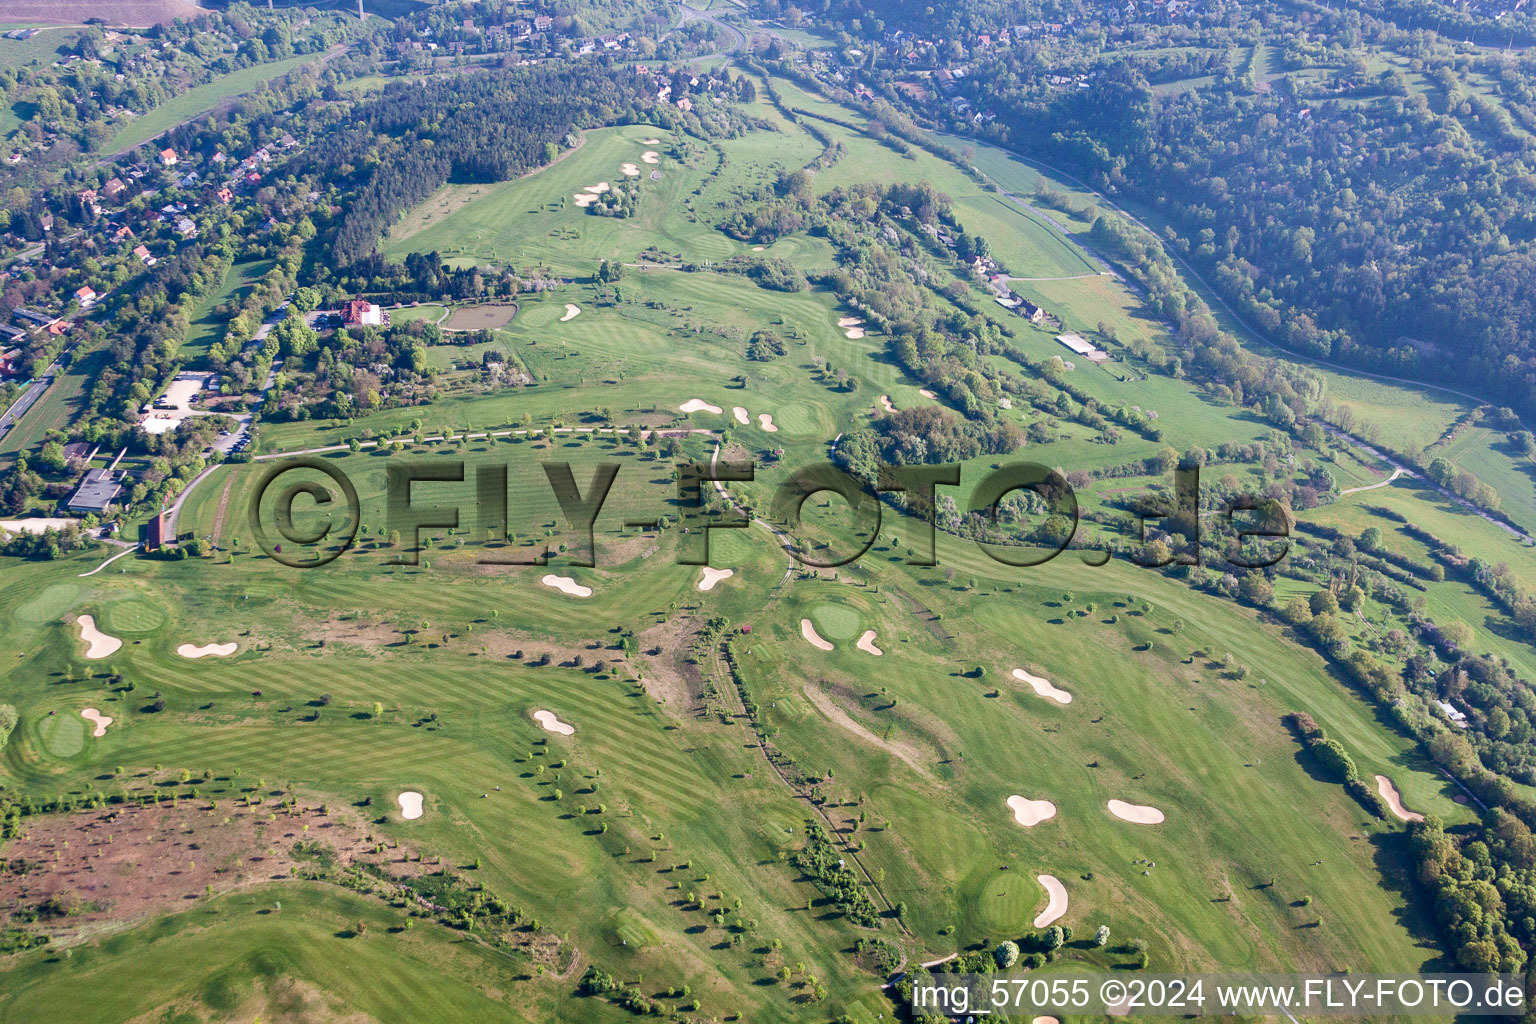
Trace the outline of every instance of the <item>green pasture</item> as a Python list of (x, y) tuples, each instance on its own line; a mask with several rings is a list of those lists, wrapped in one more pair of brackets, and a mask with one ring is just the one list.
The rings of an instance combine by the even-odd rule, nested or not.
[(243, 68), (186, 90), (147, 113), (127, 121), (103, 147), (105, 151), (115, 153), (124, 151), (147, 142), (180, 123), (212, 110), (225, 100), (249, 91), (274, 78), (319, 59), (317, 54), (304, 54), (268, 63)]

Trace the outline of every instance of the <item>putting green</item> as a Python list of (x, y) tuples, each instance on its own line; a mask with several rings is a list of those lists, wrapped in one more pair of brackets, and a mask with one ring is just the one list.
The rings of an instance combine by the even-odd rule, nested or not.
[(980, 888), (973, 897), (977, 921), (985, 932), (1007, 935), (1021, 934), (1030, 928), (1035, 908), (1044, 895), (1042, 888), (1023, 873), (1024, 872), (992, 872), (976, 881)]
[(17, 608), (15, 615), (21, 621), (34, 624), (41, 624), (59, 620), (77, 604), (85, 588), (75, 583), (61, 582), (48, 586), (30, 600)]
[(823, 603), (815, 606), (811, 609), (810, 616), (822, 636), (835, 640), (849, 640), (860, 634), (861, 618), (855, 609), (843, 604)]
[(825, 409), (802, 402), (789, 402), (774, 408), (751, 408), (755, 426), (757, 422), (757, 414), (761, 412), (772, 412), (774, 423), (781, 432), (821, 436), (830, 436), (832, 426)]
[(107, 631), (114, 634), (143, 634), (152, 632), (165, 624), (165, 613), (160, 607), (145, 599), (135, 597), (116, 602), (106, 607), (103, 614)]
[(36, 728), (41, 747), (54, 757), (65, 759), (78, 755), (84, 748), (86, 736), (86, 722), (77, 715), (64, 710), (60, 710), (53, 715), (43, 717)]

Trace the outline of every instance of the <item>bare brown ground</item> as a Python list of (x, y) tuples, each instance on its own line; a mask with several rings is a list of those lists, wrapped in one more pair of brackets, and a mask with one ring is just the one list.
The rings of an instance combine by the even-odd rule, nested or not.
[(28, 23), (73, 25), (82, 24), (89, 18), (101, 18), (112, 26), (146, 27), (180, 18), (187, 19), (206, 13), (205, 9), (185, 0), (108, 0), (102, 3), (64, 2), (42, 2), (38, 0), (0, 0), (0, 21), (8, 23)]
[(10, 869), (0, 873), (0, 906), (11, 911), (45, 909), (35, 927), (66, 943), (80, 934), (184, 909), (192, 899), (292, 876), (293, 869), (310, 861), (294, 856), (295, 844), (313, 842), (332, 851), (338, 863), (372, 862), (404, 876), (438, 869), (435, 864), (417, 862), (406, 850), (387, 848), (379, 854), (365, 821), (349, 808), (331, 807), (331, 813), (321, 814), (319, 803), (302, 800), (290, 811), (273, 800), (248, 807), (222, 796), (216, 808), (205, 798), (181, 798), (177, 806), (128, 804), (24, 819), (21, 834), (6, 845), (2, 854)]
[(836, 699), (814, 684), (808, 684), (802, 689), (806, 696), (818, 709), (835, 723), (865, 741), (897, 757), (925, 778), (932, 778), (929, 765), (939, 759), (930, 752), (923, 752), (909, 742), (882, 739), (852, 717)]

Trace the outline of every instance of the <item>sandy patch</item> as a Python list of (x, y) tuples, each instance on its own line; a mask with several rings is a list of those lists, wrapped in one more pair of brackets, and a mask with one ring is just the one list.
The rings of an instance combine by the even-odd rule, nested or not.
[(176, 653), (184, 658), (195, 659), (202, 658), (207, 656), (226, 657), (233, 655), (238, 649), (238, 643), (231, 642), (222, 644), (212, 643), (200, 646), (185, 643), (180, 645), (176, 649)]
[(862, 339), (865, 335), (865, 331), (863, 327), (851, 327), (844, 330), (845, 337), (851, 340), (855, 340)]
[(405, 791), (397, 795), (397, 802), (400, 808), (402, 817), (408, 820), (413, 820), (421, 817), (423, 812), (423, 796), (419, 792), (411, 791)]
[(761, 429), (767, 432), (777, 432), (778, 428), (774, 423), (771, 414), (763, 413), (758, 416)]
[(940, 754), (919, 750), (909, 743), (883, 740), (850, 716), (834, 698), (813, 684), (803, 687), (802, 691), (816, 708), (836, 724), (861, 739), (880, 749), (887, 751), (900, 759), (920, 775), (926, 778), (932, 778), (927, 766), (940, 758)]
[(679, 410), (686, 414), (702, 411), (708, 412), (714, 414), (720, 414), (722, 409), (707, 402), (701, 399), (694, 398), (687, 401), (679, 406)]
[(532, 716), (544, 730), (566, 736), (573, 735), (575, 731), (574, 726), (561, 720), (552, 712), (540, 709), (533, 712)]
[(85, 708), (80, 712), (81, 716), (94, 724), (93, 737), (99, 738), (105, 736), (107, 728), (115, 721), (112, 717), (103, 715), (96, 708)]
[(104, 633), (97, 629), (92, 615), (80, 615), (77, 620), (82, 640), (88, 644), (86, 658), (94, 660), (105, 658), (116, 652), (122, 645), (122, 640)]
[(737, 423), (745, 425), (750, 424), (750, 419), (747, 408), (736, 406), (733, 409), (733, 415)]
[(936, 393), (929, 389), (923, 388), (925, 389), (919, 389), (919, 393), (922, 397), (930, 399), (938, 399)]
[(1012, 673), (1013, 677), (1029, 684), (1037, 695), (1053, 700), (1062, 705), (1070, 704), (1074, 697), (1068, 692), (1058, 688), (1042, 677), (1036, 676), (1022, 669), (1014, 669)]
[(879, 399), (882, 406), (885, 411), (894, 413), (898, 410), (891, 401), (888, 395), (882, 394)]
[(756, 252), (760, 252), (765, 250), (765, 246), (759, 245), (757, 246), (753, 246), (751, 251)]
[(734, 575), (734, 570), (726, 569), (715, 569), (707, 566), (702, 568), (702, 577), (696, 586), (699, 591), (711, 591), (717, 583)]
[(589, 185), (584, 187), (585, 191), (590, 194), (597, 195), (609, 191), (610, 187), (610, 183), (606, 181), (601, 181), (594, 185)]
[(1055, 816), (1058, 808), (1049, 800), (1033, 800), (1017, 795), (1012, 795), (1006, 799), (1006, 804), (1013, 813), (1017, 823), (1026, 828), (1030, 828)]
[(582, 208), (589, 206), (596, 201), (596, 196), (589, 193), (579, 193), (573, 195), (573, 199), (576, 206)]
[(1144, 805), (1137, 805), (1116, 799), (1108, 800), (1107, 807), (1110, 813), (1116, 817), (1129, 822), (1139, 824), (1155, 824), (1162, 823), (1165, 819), (1163, 812), (1155, 807)]
[(62, 518), (34, 518), (30, 519), (0, 521), (0, 532), (10, 533), (42, 535), (48, 529), (62, 530), (70, 524), (81, 525), (81, 521), (76, 519)]
[(585, 598), (591, 596), (592, 592), (591, 588), (581, 585), (570, 577), (548, 574), (541, 578), (541, 584), (556, 589), (569, 596)]
[(837, 322), (838, 327), (844, 329), (845, 336), (850, 339), (859, 339), (864, 337), (865, 333), (863, 325), (865, 321), (860, 317), (846, 316), (840, 318)]
[(879, 656), (883, 655), (883, 651), (873, 643), (877, 635), (876, 630), (870, 629), (864, 632), (856, 643), (856, 647), (860, 650), (875, 656)]
[(635, 177), (639, 176), (641, 172), (639, 167), (635, 164), (630, 162), (623, 162), (620, 168), (622, 173), (628, 177)]
[(1034, 927), (1038, 929), (1046, 927), (1062, 917), (1068, 909), (1068, 895), (1064, 886), (1055, 876), (1044, 874), (1037, 875), (1037, 879), (1046, 890), (1049, 898), (1046, 908), (1035, 918)]
[(659, 164), (659, 155), (657, 151), (652, 150), (648, 150), (641, 154), (641, 161), (647, 164)]
[(573, 319), (581, 313), (580, 307), (574, 304), (568, 303), (565, 306), (565, 311), (559, 322), (567, 322)]
[(657, 138), (642, 140), (642, 144), (648, 146), (655, 146), (661, 144), (661, 140)]
[(833, 644), (827, 641), (820, 636), (809, 618), (802, 618), (800, 626), (802, 637), (816, 648), (825, 651), (831, 651), (835, 649)]
[(864, 322), (862, 318), (850, 316), (843, 316), (837, 322), (837, 327), (844, 328), (862, 325)]
[(1053, 1016), (1045, 1015), (1037, 1016), (1032, 1019), (1032, 1024), (1060, 1024), (1059, 1019)]
[(1404, 822), (1420, 821), (1424, 820), (1424, 815), (1407, 810), (1403, 803), (1399, 792), (1392, 781), (1386, 776), (1378, 774), (1374, 776), (1377, 786), (1378, 793), (1390, 808), (1395, 816)]

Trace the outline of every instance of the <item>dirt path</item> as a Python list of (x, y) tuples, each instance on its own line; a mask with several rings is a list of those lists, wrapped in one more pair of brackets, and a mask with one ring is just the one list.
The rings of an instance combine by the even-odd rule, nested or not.
[[(895, 906), (859, 856), (853, 844), (833, 821), (824, 808), (807, 793), (803, 792), (790, 781), (776, 762), (761, 731), (753, 723), (756, 743), (766, 762), (793, 797), (805, 803), (825, 823), (829, 835), (842, 844), (846, 858), (855, 864), (869, 886), (876, 893), (903, 934), (910, 938), (914, 934), (895, 912)], [(736, 691), (745, 717), (745, 694), (741, 692), (735, 676), (724, 663), (723, 644), (717, 647), (714, 667), (717, 674), (724, 673), (731, 683), (730, 689)]]
[(220, 497), (212, 533), (212, 544), (216, 549), (220, 546), (222, 538), (222, 531), (233, 485), (235, 478), (235, 474), (230, 474)]
[(1374, 484), (1344, 489), (1340, 491), (1340, 496), (1368, 491), (1387, 486), (1403, 475), (1414, 476), (1402, 466), (1396, 466), (1388, 478)]
[(809, 684), (801, 689), (814, 706), (839, 726), (876, 747), (896, 756), (924, 778), (932, 778), (928, 769), (914, 753), (898, 745), (883, 740), (853, 718), (831, 698), (813, 684)]

